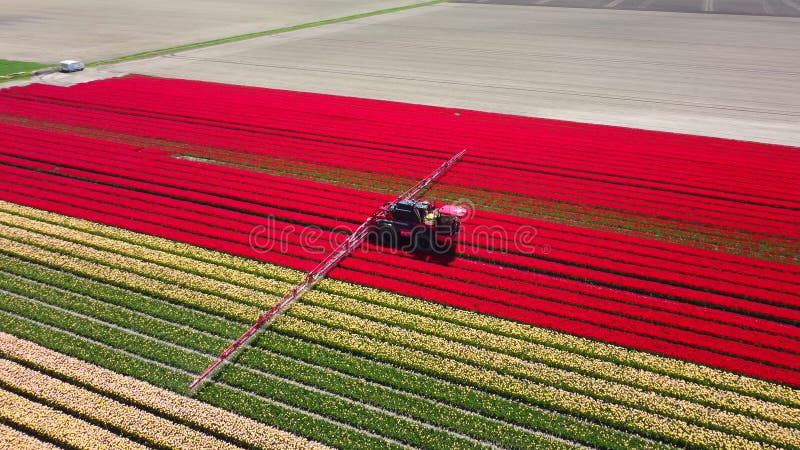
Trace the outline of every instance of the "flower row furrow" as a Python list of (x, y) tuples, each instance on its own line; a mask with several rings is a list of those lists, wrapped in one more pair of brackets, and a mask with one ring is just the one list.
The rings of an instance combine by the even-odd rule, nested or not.
[[(295, 306), (289, 314), (299, 318), (408, 348), (417, 349), (432, 355), (488, 369), (497, 373), (535, 382), (545, 389), (555, 388), (573, 394), (579, 394), (611, 403), (663, 415), (671, 418), (698, 424), (708, 428), (719, 429), (729, 433), (742, 434), (754, 440), (764, 440), (778, 444), (800, 446), (800, 431), (773, 423), (672, 398), (655, 393), (557, 368), (540, 363), (533, 363), (503, 354), (400, 328), (340, 313), (330, 309), (301, 304)], [(794, 420), (795, 410), (780, 418), (786, 421)]]
[[(481, 329), (457, 325), (440, 320), (362, 301), (318, 291), (305, 294), (302, 302), (358, 316), (373, 322), (397, 326), (429, 336), (435, 336), (449, 343), (438, 348), (447, 348), (457, 354), (462, 354), (451, 347), (453, 342), (460, 342), (505, 355), (515, 356), (528, 361), (542, 363), (549, 367), (542, 370), (537, 369), (531, 373), (544, 374), (553, 367), (559, 367), (572, 372), (586, 374), (594, 378), (586, 378), (590, 384), (585, 389), (600, 392), (595, 382), (598, 378), (609, 380), (655, 392), (733, 411), (754, 415), (761, 418), (793, 426), (800, 426), (800, 409), (774, 403), (728, 391), (686, 381), (643, 370), (593, 358), (536, 343), (485, 331)], [(554, 374), (555, 379), (560, 380), (562, 375)], [(666, 406), (654, 402), (653, 407)], [(383, 336), (391, 336), (387, 331)]]
[(391, 344), (344, 330), (325, 326), (289, 316), (285, 316), (273, 325), (277, 330), (382, 360), (458, 382), (505, 394), (531, 403), (593, 419), (619, 427), (634, 429), (646, 436), (658, 437), (681, 445), (704, 446), (733, 446), (741, 448), (760, 448), (763, 444), (740, 437), (694, 425), (681, 421), (602, 401), (594, 398), (565, 391), (489, 370), (419, 351)]
[(90, 278), (103, 280), (116, 285), (122, 285), (137, 291), (144, 292), (157, 297), (164, 298), (210, 311), (219, 311), (230, 317), (248, 321), (257, 316), (260, 311), (257, 307), (227, 300), (205, 294), (128, 272), (120, 268), (114, 268), (65, 255), (0, 237), (0, 243), (5, 251), (27, 258), (52, 267), (56, 267), (77, 273)]
[[(112, 267), (125, 268), (130, 272), (195, 291), (204, 292), (210, 295), (257, 306), (267, 310), (271, 305), (272, 296), (263, 292), (253, 290), (242, 286), (205, 277), (147, 261), (147, 255), (136, 257), (125, 256), (127, 248), (124, 242), (113, 244), (109, 249), (96, 249), (93, 245), (109, 244), (100, 238), (92, 239), (88, 244), (71, 242), (72, 238), (79, 242), (82, 237), (80, 232), (54, 229), (52, 235), (40, 234), (41, 230), (30, 231), (26, 229), (0, 224), (0, 232), (6, 237), (30, 244), (78, 257), (89, 262), (94, 262)], [(270, 280), (270, 291), (274, 295), (282, 292), (290, 285)], [(0, 222), (4, 217), (0, 216)]]
[[(410, 377), (422, 376), (408, 372), (399, 373), (388, 380), (381, 376), (389, 367), (373, 362), (365, 366), (354, 356), (341, 354), (332, 359), (318, 362), (320, 367), (309, 366), (301, 362), (317, 352), (308, 350), (298, 353), (292, 348), (272, 348), (267, 351), (248, 350), (236, 360), (248, 366), (370, 404), (481, 439), (517, 448), (558, 445), (545, 437), (527, 433), (512, 426), (497, 423), (485, 417), (500, 417), (518, 424), (591, 444), (612, 448), (653, 448), (652, 443), (597, 424), (590, 425), (570, 417), (530, 408), (475, 390), (468, 392), (462, 387), (457, 389), (442, 380), (429, 379), (420, 383), (406, 384)], [(119, 289), (72, 277), (21, 261), (11, 262), (0, 260), (9, 270), (41, 283), (49, 283), (78, 292), (86, 292), (114, 304), (136, 309), (180, 325), (169, 326), (159, 322), (144, 323), (138, 313), (121, 314), (122, 310), (111, 305), (102, 306), (95, 300), (56, 292), (48, 293), (46, 284), (0, 276), (0, 286), (11, 291), (132, 328), (141, 333), (183, 343), (199, 351), (216, 351), (228, 342), (208, 342), (210, 337), (184, 327), (203, 328), (209, 318), (187, 314), (181, 307), (174, 305), (154, 306), (154, 300), (118, 298)], [(444, 401), (447, 405), (408, 395), (404, 392)], [(285, 338), (273, 334), (268, 343), (285, 342)], [(364, 384), (363, 379), (370, 379), (379, 384)], [(448, 405), (478, 413), (468, 413)], [(323, 370), (333, 364), (334, 371)]]

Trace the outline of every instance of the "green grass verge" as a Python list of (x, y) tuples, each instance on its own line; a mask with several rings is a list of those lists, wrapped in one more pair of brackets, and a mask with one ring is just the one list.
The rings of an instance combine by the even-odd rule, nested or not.
[[(0, 77), (11, 74), (23, 72), (29, 72), (46, 67), (49, 65), (33, 62), (29, 62), (0, 59)], [(4, 80), (1, 77), (0, 80)]]

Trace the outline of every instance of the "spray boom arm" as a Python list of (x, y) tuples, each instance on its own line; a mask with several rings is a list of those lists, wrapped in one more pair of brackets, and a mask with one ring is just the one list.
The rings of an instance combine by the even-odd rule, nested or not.
[[(189, 386), (189, 391), (193, 390), (228, 358), (251, 339), (257, 332), (287, 309), (299, 298), (325, 276), (345, 258), (360, 246), (369, 234), (376, 219), (386, 214), (386, 207), (382, 206), (374, 212), (340, 245), (304, 277), (302, 281), (285, 294), (278, 303), (274, 305), (268, 310), (261, 313), (255, 323), (250, 326), (247, 331), (229, 345)], [(416, 185), (398, 197), (396, 201), (407, 199), (413, 199), (426, 190), (456, 163), (462, 158), (467, 150), (462, 150), (447, 161)]]

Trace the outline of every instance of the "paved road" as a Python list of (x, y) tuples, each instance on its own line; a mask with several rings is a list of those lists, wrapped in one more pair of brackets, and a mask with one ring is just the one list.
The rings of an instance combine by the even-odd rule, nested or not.
[[(114, 73), (135, 72), (159, 75), (386, 99), (627, 126), (800, 145), (800, 19), (790, 18), (566, 8), (550, 8), (446, 3), (434, 6), (144, 60), (103, 68)], [(91, 74), (60, 76), (49, 78), (62, 84)]]
[(101, 0), (1, 0), (0, 5), (0, 58), (7, 59), (51, 63), (66, 59), (94, 60), (287, 26), (409, 4), (415, 0), (232, 0), (226, 1), (158, 0), (115, 1)]
[(483, 4), (562, 7), (579, 8), (612, 9), (677, 12), (690, 13), (705, 13), (780, 16), (785, 17), (800, 17), (800, 0), (449, 0), (453, 2)]

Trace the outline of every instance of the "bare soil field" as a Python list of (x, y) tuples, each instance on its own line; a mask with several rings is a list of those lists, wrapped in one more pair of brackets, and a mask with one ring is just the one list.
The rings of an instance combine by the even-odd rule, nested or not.
[(797, 145), (800, 141), (800, 92), (796, 89), (800, 67), (800, 18), (562, 8), (446, 3), (420, 8), (106, 67), (107, 72), (124, 73), (128, 72), (423, 103), (509, 113)]
[(15, 60), (51, 63), (67, 58), (93, 60), (241, 34), (250, 33), (414, 3), (406, 0), (268, 0), (237, 0), (225, 2), (185, 0), (167, 1), (146, 0), (131, 2), (108, 2), (100, 0), (79, 0), (66, 2), (54, 0), (6, 0), (0, 10), (0, 57)]

